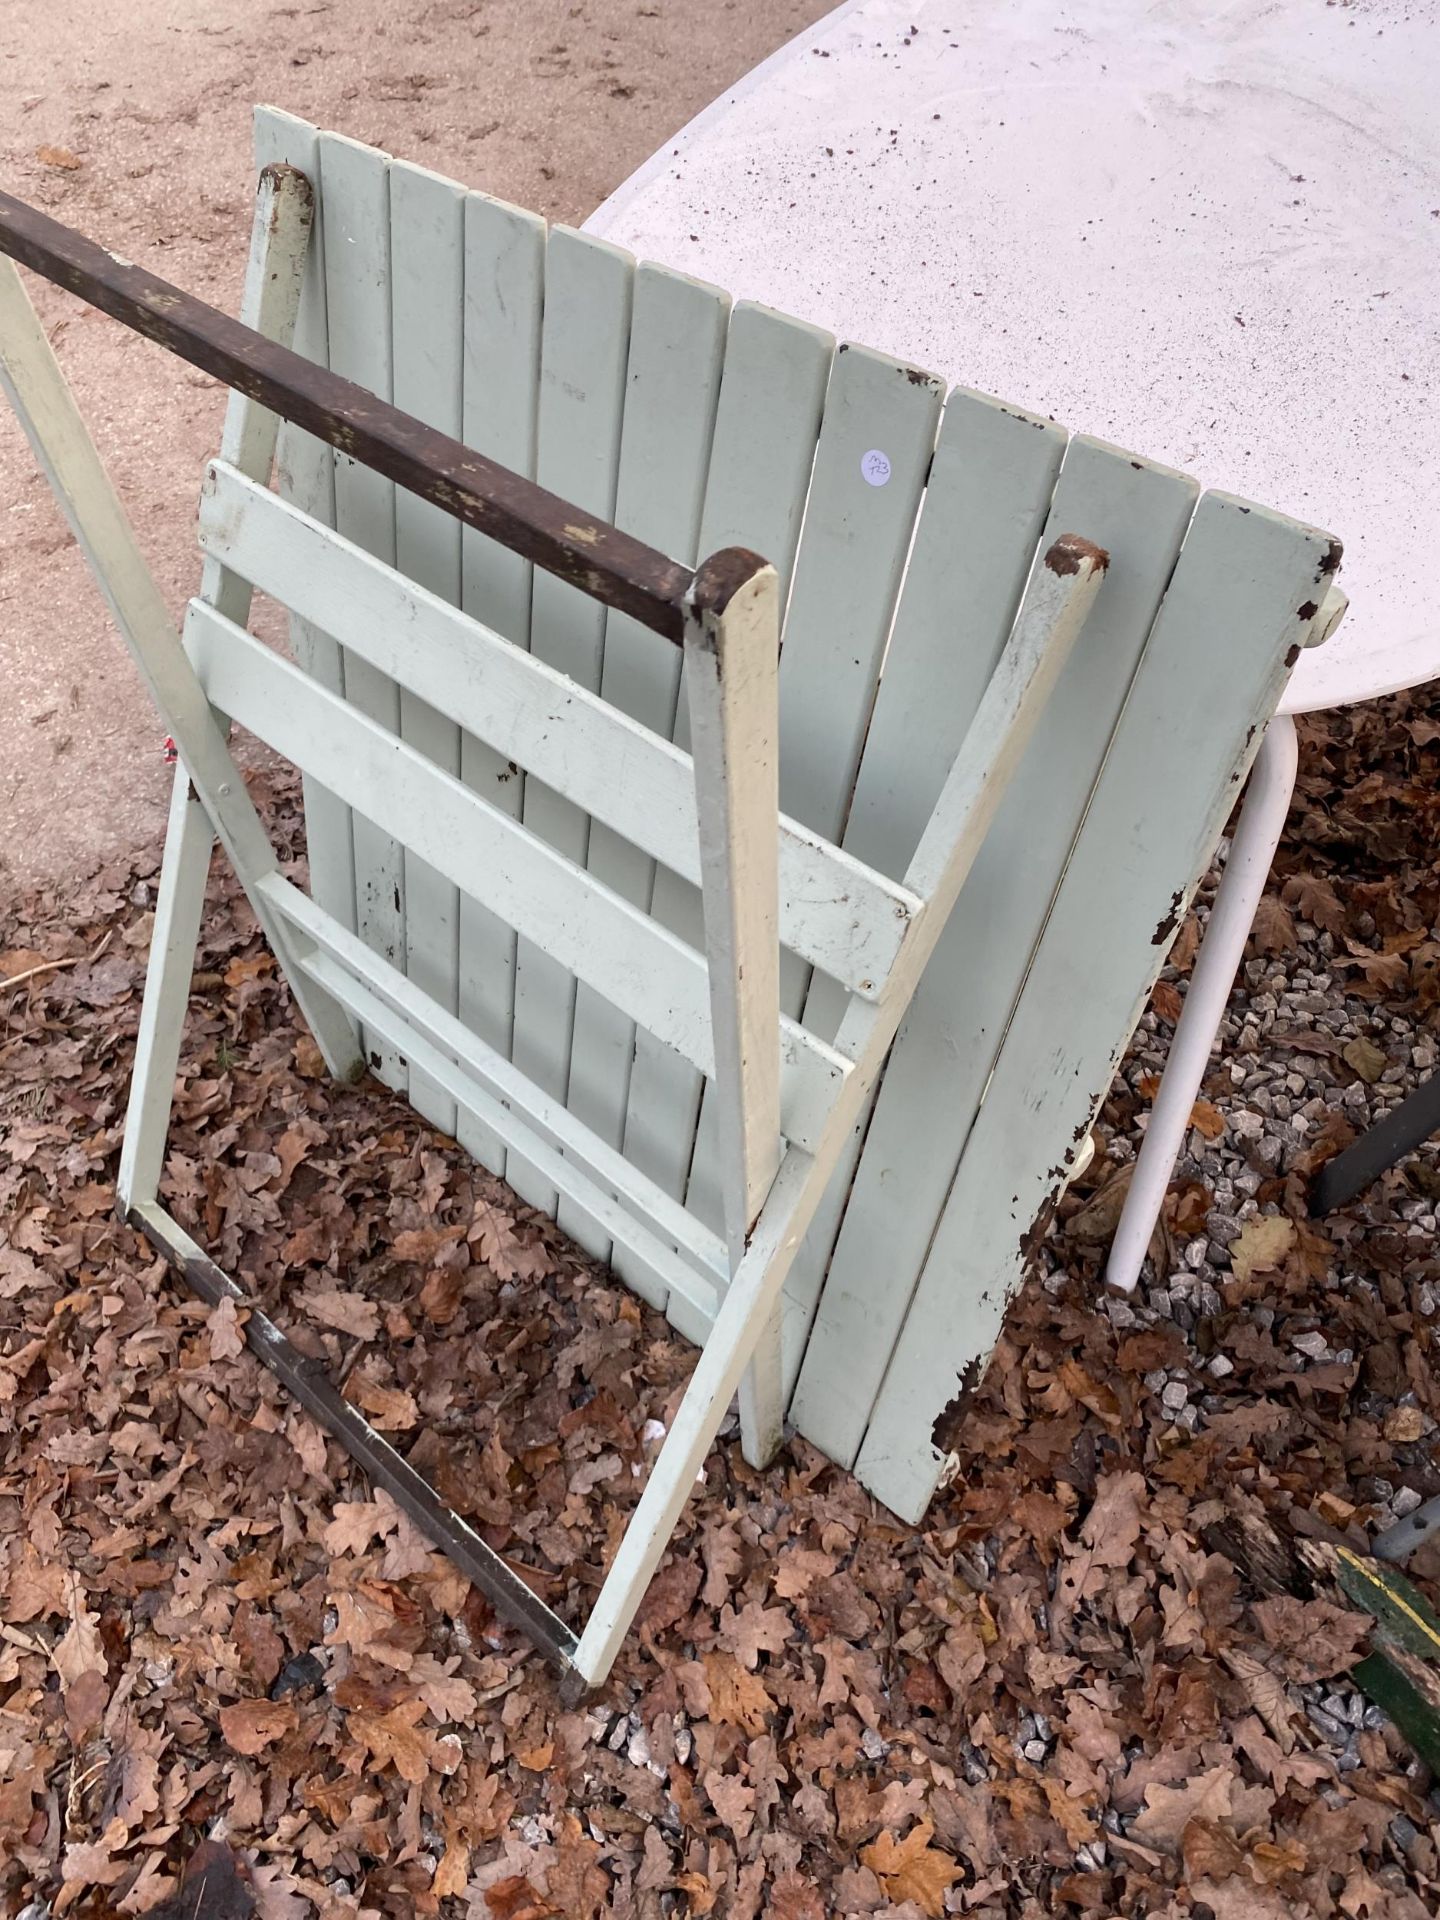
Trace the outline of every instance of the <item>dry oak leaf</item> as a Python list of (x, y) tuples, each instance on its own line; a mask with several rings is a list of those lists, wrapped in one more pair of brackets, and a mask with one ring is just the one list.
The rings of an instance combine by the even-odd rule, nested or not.
[(688, 1904), (688, 1914), (698, 1917), (708, 1915), (714, 1908), (717, 1897), (716, 1891), (707, 1877), (699, 1872), (687, 1872), (677, 1876), (673, 1883), (674, 1887), (685, 1894)]
[(346, 1386), (346, 1396), (360, 1406), (370, 1418), (372, 1425), (380, 1432), (409, 1431), (419, 1423), (420, 1415), (418, 1404), (408, 1390), (382, 1386), (359, 1374), (353, 1374)]
[(307, 1316), (325, 1325), (366, 1340), (374, 1339), (379, 1332), (380, 1316), (378, 1307), (356, 1292), (337, 1289), (320, 1289), (301, 1294), (299, 1304)]
[(71, 1577), (62, 1563), (44, 1561), (28, 1539), (21, 1543), (19, 1562), (10, 1574), (4, 1611), (6, 1624), (19, 1625), (47, 1616), (63, 1614), (67, 1611)]
[(1198, 1098), (1191, 1107), (1190, 1124), (1201, 1132), (1204, 1138), (1211, 1141), (1217, 1140), (1225, 1133), (1226, 1122), (1222, 1113), (1211, 1102)]
[(62, 1862), (62, 1881), (67, 1888), (93, 1885), (104, 1886), (113, 1885), (134, 1864), (122, 1857), (114, 1857), (111, 1845), (102, 1837), (100, 1841), (67, 1844)]
[[(1424, 1903), (1409, 1889), (1393, 1888), (1378, 1882), (1362, 1863), (1348, 1874), (1338, 1902), (1340, 1912), (1354, 1920), (1433, 1920), (1433, 1908)], [(1224, 1920), (1235, 1920), (1235, 1916), (1226, 1916)]]
[(817, 1889), (796, 1870), (779, 1875), (772, 1888), (766, 1920), (827, 1920)]
[(1403, 953), (1391, 951), (1376, 952), (1347, 937), (1345, 943), (1349, 951), (1349, 957), (1338, 956), (1332, 964), (1339, 966), (1357, 967), (1363, 970), (1367, 986), (1382, 988), (1403, 986), (1407, 982), (1409, 969)]
[(542, 1245), (535, 1241), (522, 1241), (512, 1218), (484, 1199), (475, 1202), (472, 1223), (467, 1236), (470, 1242), (477, 1245), (483, 1260), (500, 1280), (506, 1281), (544, 1278), (553, 1263)]
[(1052, 1816), (1063, 1831), (1070, 1846), (1076, 1848), (1087, 1844), (1095, 1838), (1098, 1813), (1091, 1796), (1091, 1804), (1072, 1796), (1064, 1781), (1046, 1773), (1040, 1776), (1039, 1783), (1044, 1793)]
[(720, 1644), (734, 1653), (748, 1671), (755, 1671), (761, 1650), (779, 1655), (796, 1630), (789, 1613), (785, 1608), (766, 1609), (759, 1601), (752, 1600), (737, 1614), (728, 1606), (721, 1610), (718, 1634)]
[(707, 1525), (702, 1536), (702, 1552), (707, 1572), (702, 1596), (706, 1605), (717, 1608), (728, 1600), (744, 1569), (744, 1560), (738, 1533), (732, 1521), (723, 1520)]
[(1238, 1280), (1247, 1281), (1255, 1272), (1276, 1270), (1295, 1245), (1297, 1235), (1295, 1222), (1283, 1215), (1261, 1215), (1248, 1220), (1229, 1247), (1232, 1271)]
[(72, 1623), (53, 1650), (52, 1661), (65, 1689), (73, 1687), (84, 1673), (92, 1671), (105, 1672), (106, 1662), (98, 1627), (99, 1614), (90, 1612), (84, 1603), (86, 1597), (78, 1577), (72, 1573), (68, 1575), (69, 1586), (68, 1603)]
[(754, 1824), (755, 1789), (734, 1775), (724, 1775), (715, 1769), (703, 1774), (701, 1783), (721, 1821), (729, 1828), (737, 1843), (744, 1843)]
[(14, 948), (0, 952), (0, 981), (11, 979), (22, 973), (28, 973), (39, 967), (49, 964), (49, 957), (37, 950), (26, 948)]
[(391, 1764), (400, 1777), (415, 1786), (423, 1783), (432, 1771), (454, 1773), (461, 1756), (459, 1741), (452, 1735), (438, 1735), (417, 1725), (427, 1710), (422, 1699), (404, 1702), (386, 1715), (352, 1712), (349, 1717), (349, 1731), (369, 1751), (376, 1772)]
[(1253, 1603), (1252, 1612), (1265, 1642), (1281, 1656), (1287, 1676), (1302, 1686), (1348, 1671), (1358, 1658), (1374, 1624), (1369, 1614), (1335, 1605), (1321, 1596), (1307, 1601), (1282, 1592)]
[(435, 1898), (458, 1897), (463, 1893), (469, 1877), (471, 1844), (463, 1835), (461, 1826), (453, 1820), (447, 1820), (445, 1827), (445, 1851), (436, 1869), (430, 1891)]
[(1278, 1739), (1273, 1739), (1255, 1715), (1249, 1715), (1235, 1723), (1231, 1731), (1235, 1745), (1278, 1793), (1284, 1793), (1292, 1784), (1304, 1790), (1331, 1776), (1331, 1763), (1300, 1752), (1291, 1754)]
[(1072, 1356), (1062, 1362), (1058, 1378), (1067, 1393), (1104, 1423), (1117, 1428), (1123, 1423), (1120, 1404), (1112, 1389), (1103, 1383), (1093, 1380)]
[(732, 1656), (724, 1653), (708, 1652), (703, 1659), (706, 1685), (710, 1694), (709, 1717), (716, 1721), (736, 1725), (753, 1734), (764, 1731), (768, 1714), (773, 1710), (774, 1702), (758, 1677), (746, 1672)]
[(243, 1329), (249, 1311), (242, 1320), (234, 1297), (226, 1295), (208, 1316), (211, 1361), (216, 1362), (234, 1359), (244, 1353), (246, 1344)]
[(345, 1501), (335, 1502), (334, 1517), (325, 1527), (324, 1539), (327, 1550), (332, 1556), (348, 1552), (359, 1554), (365, 1552), (373, 1540), (384, 1536), (399, 1524), (400, 1510), (392, 1504), (387, 1505), (375, 1500)]
[(1253, 921), (1251, 939), (1261, 952), (1276, 953), (1294, 951), (1299, 944), (1292, 916), (1276, 895), (1266, 894), (1262, 898)]
[(1105, 1571), (1128, 1568), (1139, 1539), (1142, 1519), (1139, 1501), (1146, 1488), (1142, 1474), (1132, 1471), (1102, 1477), (1098, 1482), (1095, 1500), (1081, 1527), (1079, 1544), (1067, 1544), (1067, 1558), (1061, 1581), (1061, 1595), (1071, 1608), (1105, 1585)]
[(1181, 1851), (1187, 1877), (1192, 1880), (1207, 1878), (1223, 1880), (1243, 1872), (1246, 1860), (1245, 1850), (1229, 1829), (1210, 1821), (1196, 1818), (1189, 1821), (1182, 1834)]
[(547, 1891), (558, 1903), (567, 1920), (596, 1920), (606, 1908), (610, 1891), (609, 1877), (597, 1864), (602, 1848), (583, 1831), (578, 1818), (572, 1813), (566, 1813), (557, 1843), (557, 1858), (547, 1871)]
[(430, 1264), (464, 1239), (464, 1230), (459, 1226), (446, 1227), (430, 1227), (404, 1231), (396, 1235), (391, 1243), (390, 1252), (394, 1259), (407, 1263)]
[(1284, 1681), (1263, 1662), (1241, 1648), (1225, 1646), (1221, 1650), (1221, 1659), (1244, 1689), (1248, 1699), (1282, 1755), (1289, 1755), (1295, 1747), (1294, 1713)]
[(1183, 1003), (1176, 987), (1168, 981), (1158, 981), (1152, 991), (1152, 1004), (1158, 1016), (1171, 1026), (1177, 1024), (1181, 1014)]
[(826, 1552), (802, 1547), (790, 1550), (782, 1554), (776, 1566), (774, 1588), (777, 1598), (792, 1599), (803, 1597), (817, 1580), (828, 1577), (836, 1571), (835, 1556)]
[(1177, 1787), (1154, 1782), (1145, 1787), (1145, 1806), (1135, 1818), (1131, 1831), (1140, 1842), (1178, 1854), (1187, 1825), (1193, 1820), (1226, 1824), (1240, 1834), (1267, 1820), (1276, 1797), (1267, 1787), (1247, 1786), (1233, 1766), (1220, 1765), (1192, 1776)]
[(514, 1875), (496, 1882), (485, 1891), (485, 1901), (494, 1920), (544, 1920), (561, 1912), (522, 1875)]
[(222, 1734), (228, 1746), (235, 1752), (247, 1757), (255, 1757), (295, 1728), (298, 1723), (297, 1709), (292, 1702), (258, 1698), (238, 1702), (221, 1709), (219, 1717)]
[(1294, 908), (1311, 925), (1332, 933), (1342, 933), (1344, 925), (1343, 908), (1330, 881), (1316, 875), (1296, 874), (1286, 880), (1281, 889), (1281, 896), (1286, 905)]
[(1192, 1881), (1190, 1891), (1196, 1901), (1203, 1901), (1213, 1913), (1216, 1920), (1295, 1920), (1297, 1909), (1294, 1901), (1261, 1888), (1247, 1874), (1216, 1881), (1207, 1879)]
[(952, 1857), (929, 1845), (935, 1833), (932, 1821), (921, 1820), (901, 1843), (891, 1833), (882, 1833), (859, 1857), (882, 1881), (888, 1898), (896, 1905), (913, 1899), (932, 1920), (940, 1920), (948, 1891), (962, 1876), (962, 1869)]
[(1342, 1056), (1359, 1078), (1367, 1084), (1374, 1084), (1378, 1082), (1389, 1063), (1387, 1053), (1363, 1036), (1357, 1036), (1345, 1044), (1342, 1050)]

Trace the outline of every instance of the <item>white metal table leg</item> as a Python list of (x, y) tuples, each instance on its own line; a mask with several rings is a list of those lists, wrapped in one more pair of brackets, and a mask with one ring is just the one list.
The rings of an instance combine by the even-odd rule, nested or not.
[(1289, 810), (1297, 773), (1297, 740), (1293, 718), (1281, 714), (1271, 722), (1252, 770), (1240, 818), (1133, 1175), (1107, 1266), (1106, 1285), (1126, 1293), (1135, 1287), (1180, 1149)]

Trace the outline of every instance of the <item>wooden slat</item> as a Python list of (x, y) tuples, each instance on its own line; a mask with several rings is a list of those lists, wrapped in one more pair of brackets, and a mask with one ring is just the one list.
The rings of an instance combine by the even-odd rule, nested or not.
[[(613, 515), (624, 402), (634, 262), (623, 251), (564, 228), (553, 228), (547, 245), (536, 473), (542, 484), (608, 521)], [(521, 938), (517, 945), (512, 1057), (527, 1077), (556, 1099), (566, 1099), (576, 980), (551, 952), (540, 951)], [(598, 690), (602, 669), (605, 608), (549, 574), (536, 574), (533, 584), (530, 644), (533, 653), (593, 692)], [(585, 863), (590, 818), (535, 778), (525, 781), (523, 817), (527, 827), (579, 865)], [(522, 1199), (553, 1215), (559, 1195), (512, 1154), (507, 1159), (507, 1177)]]
[[(882, 678), (845, 830), (845, 844), (881, 872), (903, 875), (946, 780), (1014, 620), (1047, 514), (1067, 436), (1062, 428), (959, 387), (948, 398)], [(869, 1119), (868, 1105), (786, 1283), (785, 1380), (794, 1390), (818, 1295), (850, 1191)], [(818, 970), (806, 999), (804, 1023), (829, 1038), (845, 1009), (841, 984)], [(873, 1275), (845, 1269), (839, 1285), (870, 1288)], [(967, 1120), (956, 1115), (955, 1151)], [(945, 1136), (925, 1149), (944, 1156)], [(792, 1417), (805, 1419), (803, 1398)]]
[[(327, 623), (345, 645), (422, 702), (438, 705), (475, 736), (485, 735), (499, 765), (527, 767), (598, 821), (690, 881), (699, 879), (694, 770), (690, 755), (309, 518), (218, 460), (210, 465), (199, 511), (201, 550), (282, 603)], [(870, 985), (872, 999), (892, 966), (906, 925), (919, 903), (913, 895), (781, 815), (778, 851), (785, 895), (781, 935), (787, 945), (853, 986)], [(507, 797), (515, 776), (476, 789), (495, 805)]]
[[(781, 662), (781, 804), (787, 812), (837, 842), (843, 831), (898, 593), (938, 429), (944, 386), (932, 376), (857, 346), (836, 352), (795, 571)], [(686, 1204), (712, 1226), (721, 1219), (710, 1091), (706, 1090)], [(782, 972), (782, 1011), (800, 1017), (809, 985), (809, 969), (792, 961)]]
[[(324, 261), (324, 194), (320, 176), (319, 135), (312, 125), (274, 108), (262, 106), (255, 109), (253, 133), (257, 169), (276, 162), (294, 165), (310, 179), (314, 193), (311, 239), (293, 347), (317, 365), (328, 366), (328, 326)], [(325, 908), (351, 929), (355, 924), (354, 863), (350, 811), (309, 777), (301, 777), (312, 892)], [(288, 422), (281, 423), (276, 450), (276, 485), (281, 495), (325, 525), (334, 526), (334, 457), (328, 445)], [(311, 623), (292, 616), (290, 633), (293, 655), (305, 670), (333, 693), (344, 694), (344, 660), (338, 643)]]
[[(207, 695), (277, 752), (304, 766), (384, 832), (404, 841), (463, 890), (485, 900), (526, 938), (709, 1073), (714, 1061), (705, 959), (530, 832), (437, 768), (380, 725), (311, 682), (300, 670), (196, 600), (188, 610), (186, 632)], [(842, 1058), (793, 1022), (784, 1022), (781, 1038), (786, 1136), (807, 1149), (849, 1068)]]
[[(337, 134), (321, 133), (319, 159), (326, 214), (324, 232), (329, 358), (331, 368), (386, 400), (392, 398), (392, 350), (389, 172), (386, 156)], [(392, 963), (403, 966), (405, 954), (404, 865), (399, 843), (359, 816), (352, 819), (356, 893), (355, 924), (360, 936)], [(395, 560), (395, 489), (393, 483), (344, 454), (335, 455), (335, 526), (358, 544), (389, 563)], [(399, 730), (399, 688), (360, 659), (345, 660), (345, 697), (352, 706), (394, 732)], [(404, 1062), (388, 1048), (368, 1046), (375, 1072), (389, 1085), (403, 1092), (408, 1081)]]
[(900, 1514), (917, 1518), (932, 1494), (944, 1458), (927, 1438), (973, 1361), (988, 1354), (1023, 1268), (1033, 1225), (1042, 1219), (1099, 1107), (1199, 875), (1203, 872), (1289, 669), (1287, 654), (1302, 638), (1327, 582), (1333, 544), (1328, 536), (1219, 494), (1202, 502), (1174, 572), (1000, 1055), (866, 1434), (857, 1468), (868, 1487)]
[[(828, 333), (743, 302), (731, 316), (697, 551), (707, 554), (735, 544), (763, 554), (778, 569), (782, 606), (788, 594), (834, 347)], [(690, 1065), (642, 1031), (637, 1032), (624, 1129), (624, 1151), (668, 1192), (682, 1197), (688, 1178), (702, 1083)], [(656, 918), (692, 943), (704, 940), (699, 890), (664, 868), (656, 873), (650, 909)], [(686, 707), (681, 700), (676, 715), (676, 740), (688, 739)], [(703, 1337), (703, 1329), (687, 1324), (682, 1331)], [(781, 896), (791, 892), (787, 876)], [(622, 1258), (616, 1268), (627, 1278)]]
[(1041, 547), (1060, 532), (1081, 532), (1109, 550), (1113, 561), (1100, 602), (972, 873), (955, 915), (917, 992), (888, 1063), (810, 1337), (794, 1406), (803, 1431), (842, 1465), (852, 1463), (1001, 1040), (1193, 508), (1195, 483), (1090, 439), (1075, 438), (1066, 451)]
[[(635, 272), (622, 433), (614, 512), (618, 527), (694, 565), (730, 306), (721, 291), (658, 267), (641, 266)], [(576, 990), (567, 1104), (612, 1145), (621, 1146), (636, 1031), (616, 1009), (581, 986)], [(681, 656), (636, 622), (612, 613), (606, 622), (600, 690), (606, 701), (668, 740), (674, 732)], [(629, 900), (648, 911), (654, 882), (654, 863), (636, 844), (593, 819), (587, 848), (588, 869)], [(561, 1206), (558, 1223), (598, 1258), (609, 1259), (609, 1241), (571, 1207)]]
[[(463, 436), (465, 443), (528, 478), (534, 478), (546, 225), (542, 218), (481, 194), (469, 193), (465, 205)], [(459, 1011), (467, 1026), (507, 1058), (511, 1047), (516, 939), (513, 929), (479, 903), (462, 894), (460, 908)], [(462, 604), (466, 612), (523, 648), (529, 644), (532, 567), (525, 559), (467, 526), (462, 538)], [(519, 817), (524, 783), (508, 757), (462, 727), (461, 778), (503, 812)], [(506, 1148), (500, 1135), (462, 1116), (456, 1121), (462, 1145), (500, 1176), (506, 1172)]]
[[(389, 170), (393, 398), (396, 404), (428, 425), (458, 437), (462, 430), (463, 192), (457, 185), (423, 169), (394, 161)], [(404, 853), (405, 969), (426, 994), (453, 1013), (458, 1005), (459, 891), (409, 850)], [(394, 496), (396, 566), (402, 573), (453, 605), (461, 596), (461, 524), (434, 505), (398, 488)], [(452, 713), (400, 685), (400, 736), (449, 774), (460, 773), (460, 731)], [(455, 1100), (412, 1069), (408, 1095), (418, 1114), (448, 1134), (456, 1130)]]

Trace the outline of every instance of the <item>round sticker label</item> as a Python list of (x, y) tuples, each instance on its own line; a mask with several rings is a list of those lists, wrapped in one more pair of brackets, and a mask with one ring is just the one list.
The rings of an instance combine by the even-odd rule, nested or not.
[(866, 482), (873, 487), (882, 487), (887, 484), (891, 476), (891, 462), (886, 453), (878, 449), (871, 449), (864, 454), (860, 463), (862, 475)]

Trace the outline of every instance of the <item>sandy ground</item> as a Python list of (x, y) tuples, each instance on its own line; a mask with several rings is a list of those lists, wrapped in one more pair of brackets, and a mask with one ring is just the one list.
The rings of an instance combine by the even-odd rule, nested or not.
[[(740, 75), (828, 8), (829, 0), (443, 0), (397, 7), (389, 0), (282, 5), (230, 0), (8, 0), (0, 33), (0, 181), (4, 188), (232, 311), (243, 271), (250, 212), (249, 113), (265, 100), (564, 220), (579, 221), (667, 137)], [(7, 407), (0, 409), (0, 886), (65, 885), (162, 830), (167, 784), (162, 731)], [(178, 611), (199, 575), (191, 531), (201, 462), (218, 440), (223, 390), (80, 304), (42, 285), (34, 296), (171, 604)]]

